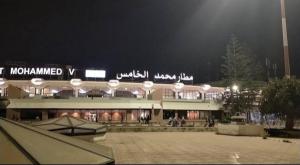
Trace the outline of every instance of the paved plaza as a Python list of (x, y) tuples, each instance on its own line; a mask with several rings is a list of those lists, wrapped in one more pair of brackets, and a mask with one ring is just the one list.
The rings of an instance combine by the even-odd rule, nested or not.
[(124, 133), (106, 133), (106, 140), (98, 142), (100, 144), (104, 144), (112, 147), (116, 163), (136, 164), (147, 163), (155, 164), (172, 163), (187, 163), (191, 164), (196, 163), (229, 163), (233, 164), (254, 163), (300, 163), (300, 139), (288, 139), (292, 142), (290, 143), (283, 142), (283, 138), (273, 138), (263, 139), (260, 137), (253, 137), (233, 136), (217, 135), (212, 132), (128, 132)]

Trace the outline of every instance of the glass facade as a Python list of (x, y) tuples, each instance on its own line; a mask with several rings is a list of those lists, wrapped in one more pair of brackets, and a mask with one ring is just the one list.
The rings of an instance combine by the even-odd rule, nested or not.
[(164, 110), (163, 113), (163, 119), (165, 120), (171, 118), (169, 117), (174, 118), (177, 112), (179, 118), (185, 117), (184, 118), (187, 120), (203, 120), (207, 119), (210, 115), (210, 113), (209, 111), (205, 111), (195, 110), (194, 111), (188, 110)]
[[(49, 110), (48, 113), (48, 117), (50, 118), (61, 117), (59, 116), (69, 115), (75, 117), (85, 119), (94, 122), (103, 122), (105, 123), (114, 122), (138, 121), (143, 119), (147, 119), (148, 115), (151, 121), (152, 115), (151, 110), (148, 110), (142, 109), (140, 110)], [(40, 112), (39, 115), (41, 115)]]

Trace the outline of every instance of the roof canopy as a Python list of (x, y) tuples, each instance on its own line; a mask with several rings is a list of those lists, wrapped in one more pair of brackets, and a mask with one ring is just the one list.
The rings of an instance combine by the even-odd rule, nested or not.
[(106, 126), (101, 124), (82, 119), (77, 118), (70, 116), (66, 115), (61, 117), (42, 121), (33, 123), (32, 125), (36, 127), (44, 129), (49, 131), (53, 131), (59, 133), (71, 135), (91, 134), (107, 133), (106, 132), (107, 129)]
[(67, 136), (62, 135), (48, 131), (23, 124), (6, 119), (0, 117), (0, 164), (61, 164), (100, 164), (113, 163), (114, 161), (112, 150), (112, 148), (101, 145), (91, 143), (78, 139)]

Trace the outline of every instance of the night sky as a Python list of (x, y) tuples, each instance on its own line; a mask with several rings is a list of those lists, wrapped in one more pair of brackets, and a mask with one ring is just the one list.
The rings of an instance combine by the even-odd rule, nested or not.
[[(177, 73), (184, 72), (194, 75), (195, 81), (200, 83), (213, 81), (221, 79), (220, 70), (221, 58), (226, 52), (226, 45), (231, 35), (235, 34), (241, 41), (247, 43), (264, 66), (266, 57), (270, 58), (272, 63), (278, 63), (281, 75), (283, 71), (283, 55), (280, 8), (280, 0), (80, 0), (0, 0), (0, 51), (1, 63), (8, 61), (24, 61), (34, 64), (67, 64), (80, 67), (94, 67), (106, 69), (109, 74), (113, 75), (117, 72), (129, 72), (133, 69), (148, 70), (152, 73)], [(291, 71), (293, 75), (300, 76), (300, 65), (296, 62), (300, 61), (300, 0), (287, 0), (287, 20), (290, 51)]]

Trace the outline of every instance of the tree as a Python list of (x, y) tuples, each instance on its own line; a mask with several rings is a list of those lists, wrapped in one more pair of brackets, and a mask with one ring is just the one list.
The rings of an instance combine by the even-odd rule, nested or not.
[(226, 48), (226, 55), (222, 57), (224, 61), (224, 62), (221, 66), (221, 71), (223, 75), (223, 78), (228, 80), (229, 81), (235, 81), (262, 80), (263, 67), (257, 62), (256, 61), (254, 53), (252, 52), (250, 48), (248, 48), (246, 44), (241, 44), (237, 38), (233, 35), (232, 35)]
[(293, 78), (289, 79), (283, 79), (272, 82), (263, 90), (260, 105), (261, 112), (264, 114), (274, 114), (278, 116), (279, 117), (285, 117), (286, 121), (286, 125), (285, 128), (288, 129), (293, 129), (294, 123), (294, 119), (298, 116), (300, 116), (300, 82), (297, 80)]
[(225, 96), (225, 102), (224, 106), (225, 108), (230, 110), (230, 114), (231, 116), (236, 114), (237, 112), (242, 113), (249, 114), (250, 111), (253, 107), (256, 100), (256, 95), (257, 97), (258, 92), (255, 88), (251, 88), (250, 90), (249, 88), (241, 91), (234, 91), (228, 92), (227, 96)]
[(9, 105), (10, 101), (8, 99), (4, 98), (1, 98), (0, 96), (0, 117), (5, 117), (5, 111), (7, 106)]

